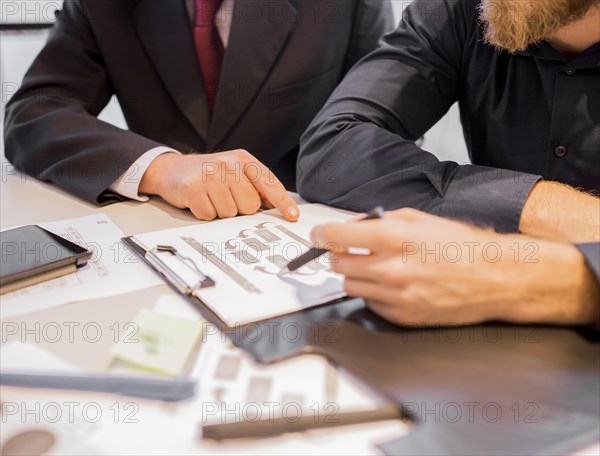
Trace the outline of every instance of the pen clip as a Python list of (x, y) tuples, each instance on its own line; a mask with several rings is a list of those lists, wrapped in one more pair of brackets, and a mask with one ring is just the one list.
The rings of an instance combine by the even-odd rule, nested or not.
[[(193, 294), (197, 289), (215, 286), (215, 281), (201, 271), (192, 259), (181, 254), (173, 246), (163, 245), (159, 245), (147, 251), (145, 255), (146, 260), (167, 280), (181, 292), (187, 295)], [(176, 258), (197, 276), (198, 280), (195, 284), (191, 286), (184, 280), (167, 264), (162, 260), (158, 254), (160, 252), (168, 252)]]

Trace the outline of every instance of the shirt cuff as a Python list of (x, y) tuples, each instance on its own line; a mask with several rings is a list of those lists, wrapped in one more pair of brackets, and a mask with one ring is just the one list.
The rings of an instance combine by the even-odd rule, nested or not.
[(457, 219), (480, 226), (492, 227), (499, 232), (518, 232), (523, 206), (533, 186), (540, 180), (541, 176), (510, 170), (469, 165), (459, 166), (444, 196), (440, 215), (449, 218)]
[(578, 248), (584, 257), (588, 266), (592, 272), (596, 277), (596, 278), (600, 283), (600, 243), (583, 243), (581, 244), (575, 244), (575, 247)]
[(143, 195), (139, 195), (139, 185), (144, 174), (154, 159), (160, 155), (169, 152), (180, 153), (165, 146), (158, 146), (146, 152), (142, 155), (122, 174), (113, 183), (108, 189), (124, 197), (144, 202), (149, 200), (148, 196)]
[[(597, 281), (600, 282), (600, 243), (583, 243), (581, 244), (575, 244), (575, 246), (580, 252), (583, 256), (587, 264), (591, 271), (595, 276)], [(595, 325), (596, 329), (600, 330), (600, 321), (597, 321)]]

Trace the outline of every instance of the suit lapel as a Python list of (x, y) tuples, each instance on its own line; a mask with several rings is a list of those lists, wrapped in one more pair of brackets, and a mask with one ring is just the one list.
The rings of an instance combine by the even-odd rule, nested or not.
[(209, 130), (209, 143), (214, 146), (218, 145), (243, 114), (263, 85), (287, 40), (295, 21), (296, 9), (286, 0), (275, 2), (271, 0), (236, 0), (228, 44), (222, 69), (216, 104)]
[(185, 0), (141, 0), (134, 11), (134, 19), (138, 34), (151, 60), (174, 100), (199, 135), (206, 141), (210, 117), (203, 84), (193, 39), (193, 35), (188, 14), (186, 10)]

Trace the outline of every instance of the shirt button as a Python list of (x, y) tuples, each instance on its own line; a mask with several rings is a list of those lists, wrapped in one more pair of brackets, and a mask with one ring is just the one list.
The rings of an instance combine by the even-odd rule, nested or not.
[(567, 67), (565, 70), (565, 72), (567, 75), (571, 75), (575, 74), (576, 70), (575, 69), (571, 67)]
[(563, 145), (559, 145), (555, 147), (554, 151), (554, 155), (557, 157), (564, 157), (567, 153), (567, 147)]

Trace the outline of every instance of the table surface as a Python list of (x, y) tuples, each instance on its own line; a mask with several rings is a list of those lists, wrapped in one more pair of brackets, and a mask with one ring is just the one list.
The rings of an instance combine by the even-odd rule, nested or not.
[[(55, 186), (17, 173), (2, 155), (2, 172), (0, 188), (0, 227), (4, 229), (13, 226), (79, 217), (104, 212), (127, 236), (143, 232), (198, 223), (189, 212), (173, 208), (157, 198), (145, 203), (129, 201), (102, 207), (95, 206), (65, 192)], [(294, 453), (324, 453), (349, 454), (366, 453), (379, 454), (376, 444), (397, 437), (408, 430), (404, 424), (393, 421), (339, 429), (297, 434), (255, 442), (250, 446), (240, 447), (237, 443), (216, 445), (198, 440), (183, 442), (177, 439), (169, 440), (170, 433), (165, 432), (163, 446), (166, 452), (200, 454), (208, 452), (232, 453), (247, 452), (258, 454), (275, 453), (283, 450)], [(15, 322), (31, 326), (36, 324), (97, 321), (102, 327), (108, 327), (115, 322), (124, 323), (132, 320), (141, 308), (151, 308), (159, 296), (174, 293), (165, 284), (131, 293), (106, 298), (77, 302), (10, 319)], [(102, 338), (99, 343), (89, 344), (84, 349), (65, 340), (53, 343), (40, 340), (39, 345), (64, 360), (86, 370), (106, 370), (111, 362), (110, 349), (112, 345), (110, 338)], [(143, 433), (130, 432), (130, 448), (137, 449), (143, 453), (144, 445)], [(600, 446), (596, 445), (577, 454), (600, 454)], [(84, 399), (85, 394), (75, 393)], [(173, 422), (174, 427), (178, 427), (178, 422)], [(12, 340), (8, 337), (3, 343)]]
[[(0, 228), (5, 229), (13, 226), (80, 217), (104, 212), (126, 235), (199, 223), (189, 212), (173, 208), (157, 198), (145, 203), (130, 201), (99, 207), (86, 202), (52, 185), (18, 173), (2, 155), (2, 178), (0, 186)], [(250, 446), (240, 447), (239, 443), (217, 445), (199, 440), (182, 442), (177, 440), (169, 441), (169, 434), (165, 433), (161, 448), (174, 454), (202, 454), (208, 452), (230, 453), (276, 454), (284, 449), (288, 453), (306, 454), (310, 453), (363, 454), (380, 454), (376, 444), (395, 438), (406, 432), (406, 425), (398, 421), (365, 425), (290, 435), (253, 442)], [(94, 322), (107, 329), (116, 322), (121, 325), (132, 321), (141, 308), (152, 308), (159, 296), (175, 294), (168, 286), (162, 285), (116, 296), (72, 303), (16, 317), (11, 317), (10, 322), (30, 328), (38, 324), (42, 327), (48, 323), (57, 324), (62, 327), (69, 322)], [(113, 344), (112, 337), (103, 337), (97, 343), (87, 344), (83, 347), (69, 342), (68, 338), (62, 338), (56, 343), (41, 338), (38, 343), (43, 349), (84, 370), (97, 371), (107, 370), (112, 361), (110, 350)], [(121, 427), (129, 426), (128, 451), (132, 453), (148, 451), (141, 432), (136, 443), (136, 433), (131, 431), (131, 423)], [(71, 392), (68, 397), (77, 397), (81, 400), (97, 396)], [(39, 393), (17, 389), (20, 398), (24, 392), (35, 399)], [(148, 416), (152, 418), (155, 408), (141, 408), (138, 417), (149, 409)], [(1, 391), (5, 399), (14, 389), (4, 387)], [(3, 337), (2, 343), (10, 343), (16, 337)], [(54, 394), (52, 398), (64, 397), (63, 392)]]

